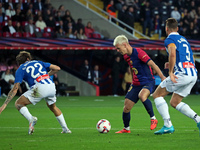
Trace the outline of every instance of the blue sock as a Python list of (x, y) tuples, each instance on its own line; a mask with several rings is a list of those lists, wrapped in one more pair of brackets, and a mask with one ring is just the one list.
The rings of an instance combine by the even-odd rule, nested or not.
[(148, 99), (146, 99), (143, 103), (143, 104), (145, 107), (147, 111), (150, 116), (151, 117), (155, 116), (154, 115), (152, 104), (150, 100)]
[(130, 117), (130, 112), (127, 113), (123, 112), (123, 119), (124, 127), (129, 127)]

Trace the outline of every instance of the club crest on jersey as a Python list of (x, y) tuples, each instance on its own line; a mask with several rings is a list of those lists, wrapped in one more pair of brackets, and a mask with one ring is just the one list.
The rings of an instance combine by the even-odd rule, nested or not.
[(132, 68), (132, 69), (134, 72), (136, 76), (138, 74), (138, 70), (136, 68)]

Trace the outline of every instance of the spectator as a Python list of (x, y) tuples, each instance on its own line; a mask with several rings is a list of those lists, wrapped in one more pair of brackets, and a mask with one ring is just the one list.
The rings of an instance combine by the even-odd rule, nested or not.
[(77, 36), (78, 39), (87, 39), (87, 37), (84, 33), (83, 27), (82, 29), (81, 27), (78, 31)]
[(101, 84), (100, 83), (101, 78), (102, 76), (100, 70), (99, 72), (99, 67), (100, 66), (96, 65), (95, 64), (94, 69), (92, 73), (92, 78), (93, 78), (92, 82), (97, 85)]
[(27, 0), (27, 2), (23, 4), (25, 5), (23, 6), (25, 11), (24, 13), (27, 13), (25, 12), (29, 9), (29, 5), (32, 4), (31, 0)]
[(43, 15), (41, 16), (43, 16), (43, 20), (46, 22), (49, 18), (49, 16), (53, 15), (51, 14), (51, 10), (50, 9), (46, 9), (43, 11)]
[(66, 10), (65, 13), (65, 15), (64, 15), (62, 20), (65, 22), (66, 22), (66, 24), (70, 22), (72, 22), (73, 25), (75, 25), (75, 22), (72, 16), (71, 17), (71, 12), (68, 10)]
[[(106, 8), (107, 14), (108, 12), (110, 16), (108, 16), (109, 19), (111, 19), (111, 21), (115, 23), (116, 22), (113, 18), (116, 18), (116, 11), (114, 5), (114, 0), (110, 0), (110, 2), (107, 6)], [(110, 18), (110, 17), (111, 17), (111, 18)]]
[(191, 19), (193, 20), (197, 14), (195, 8), (192, 8), (192, 9), (189, 14), (190, 14)]
[(61, 27), (63, 31), (66, 32), (67, 32), (67, 27), (63, 25), (65, 24), (63, 22), (61, 19), (59, 22), (59, 25), (55, 27), (55, 32), (58, 32)]
[(43, 9), (43, 2), (42, 4), (41, 0), (37, 0), (37, 2), (35, 2), (33, 6), (34, 10), (38, 10), (42, 11)]
[(34, 35), (39, 38), (40, 37), (42, 37), (42, 33), (40, 32), (36, 32), (36, 27), (33, 23), (33, 19), (29, 19), (29, 21), (27, 25), (25, 25), (25, 32), (27, 32), (31, 34), (32, 35)]
[(174, 7), (174, 9), (171, 13), (171, 17), (175, 19), (179, 22), (181, 18), (181, 15), (178, 10), (177, 7)]
[[(78, 31), (73, 32), (72, 28), (68, 28), (68, 30), (66, 36), (67, 38), (71, 38), (76, 39), (77, 37), (76, 36), (76, 32)], [(69, 22), (69, 24), (70, 24), (70, 23)]]
[(12, 17), (12, 21), (17, 21), (22, 22), (24, 20), (24, 16), (23, 13), (22, 13), (20, 8), (17, 8), (16, 10), (16, 14)]
[(91, 68), (87, 59), (85, 59), (83, 65), (79, 68), (81, 68), (80, 72), (82, 76), (83, 75), (87, 81), (92, 81), (92, 77)]
[(143, 24), (143, 32), (144, 36), (146, 33), (146, 29), (148, 26), (148, 34), (146, 35), (151, 36), (152, 24), (152, 13), (150, 7), (150, 3), (148, 1), (144, 1), (143, 4), (144, 4), (141, 8), (141, 20)]
[(31, 9), (28, 9), (26, 13), (26, 18), (25, 16), (26, 20), (33, 19), (34, 19), (33, 13), (32, 13)]
[(43, 20), (42, 16), (39, 16), (39, 17), (35, 24), (37, 28), (38, 26), (41, 30), (41, 32), (43, 32), (45, 27), (47, 27), (45, 22)]
[(161, 39), (162, 31), (161, 24), (161, 20), (159, 15), (158, 13), (155, 17), (154, 22), (154, 32), (155, 34), (159, 34), (159, 39)]
[[(5, 71), (2, 75), (2, 79), (3, 79), (10, 85), (10, 89), (13, 88), (14, 84), (15, 78), (11, 72), (10, 69), (7, 69), (6, 72)], [(22, 92), (21, 88), (20, 87), (19, 90), (21, 94)], [(5, 94), (7, 94), (6, 92)]]
[(47, 27), (51, 27), (53, 30), (55, 27), (55, 21), (52, 15), (51, 16), (50, 14), (49, 19), (46, 20), (46, 23)]
[(12, 20), (8, 20), (8, 25), (3, 27), (3, 32), (10, 32), (12, 34), (16, 32), (16, 31), (12, 24)]
[(9, 16), (10, 20), (12, 17), (12, 15), (13, 17), (16, 13), (14, 9), (12, 9), (11, 5), (8, 5), (8, 9), (6, 9), (6, 11), (5, 15), (8, 16)]
[[(121, 10), (118, 11), (118, 18), (120, 21), (125, 22), (126, 18), (125, 20), (126, 15), (127, 5), (123, 5)], [(119, 25), (120, 27), (124, 28), (124, 24), (123, 26), (120, 22)]]
[(61, 19), (62, 21), (61, 12), (59, 11), (57, 11), (55, 18), (55, 19), (58, 23)]
[(61, 16), (62, 17), (64, 17), (65, 13), (65, 10), (64, 5), (60, 5), (58, 9), (59, 12), (60, 10)]
[(4, 9), (3, 4), (4, 3), (0, 2), (0, 8), (3, 10), (1, 10), (4, 15), (5, 13), (5, 7)]
[(35, 15), (34, 14), (34, 19), (33, 19), (35, 23), (39, 18), (39, 16), (42, 16), (42, 11), (39, 11), (39, 9)]
[(85, 25), (85, 36), (86, 34), (87, 38), (91, 38), (92, 37), (92, 33), (96, 32), (95, 31), (92, 26), (92, 24), (93, 23), (89, 22), (88, 22), (86, 27)]
[(4, 5), (5, 3), (5, 9), (6, 9), (10, 8), (8, 7), (11, 6), (11, 10), (14, 10), (15, 9), (13, 4), (12, 0), (7, 0), (7, 2), (5, 1)]
[(19, 9), (21, 10), (19, 11), (25, 13), (24, 4), (23, 5), (23, 0), (19, 0), (19, 4), (18, 2), (16, 6), (16, 10)]
[(118, 95), (118, 88), (119, 82), (120, 68), (120, 58), (118, 55), (115, 59), (115, 60), (112, 67), (111, 75), (113, 84), (112, 85), (112, 91), (114, 96), (117, 97)]
[(56, 38), (65, 38), (66, 37), (65, 33), (62, 28), (59, 28), (58, 32), (56, 34)]
[(197, 39), (199, 35), (199, 28), (196, 26), (194, 26), (194, 22), (190, 22), (190, 28), (188, 30), (188, 35), (190, 35), (190, 38), (193, 39)]
[(79, 31), (81, 27), (83, 30), (84, 28), (84, 24), (83, 26), (82, 19), (80, 18), (78, 18), (76, 25), (76, 30)]
[[(125, 23), (131, 27), (132, 28), (134, 28), (134, 24), (135, 18), (134, 13), (134, 9), (131, 5), (128, 9), (128, 13), (127, 11), (125, 18)], [(132, 29), (128, 28), (127, 27), (127, 31), (131, 33), (133, 32)]]
[(115, 7), (118, 11), (122, 10), (123, 5), (125, 4), (124, 0), (116, 0), (114, 1)]
[(132, 6), (133, 7), (135, 2), (133, 1), (135, 0), (125, 0), (125, 4), (129, 7)]
[(0, 8), (0, 22), (1, 24), (4, 20), (5, 15), (2, 11), (2, 8)]
[(23, 33), (24, 31), (19, 21), (17, 23), (16, 21), (16, 26), (14, 27), (17, 33), (18, 32)]

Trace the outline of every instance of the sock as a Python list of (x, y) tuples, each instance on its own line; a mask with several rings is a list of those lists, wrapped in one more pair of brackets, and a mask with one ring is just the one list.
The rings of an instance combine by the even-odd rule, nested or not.
[(152, 104), (150, 100), (148, 99), (146, 99), (143, 103), (143, 104), (145, 107), (147, 111), (150, 116), (151, 117), (155, 117), (154, 114)]
[(32, 116), (29, 111), (27, 107), (25, 106), (24, 106), (18, 111), (30, 122), (32, 118)]
[(127, 129), (125, 128), (129, 127), (130, 117), (130, 112), (127, 113), (123, 112), (123, 118), (124, 128)]
[(164, 125), (167, 127), (171, 127), (172, 125), (170, 118), (168, 107), (167, 103), (166, 102), (163, 97), (157, 97), (154, 101), (157, 109), (160, 114), (162, 117), (164, 121)]
[(188, 117), (193, 119), (196, 123), (200, 122), (200, 117), (189, 107), (190, 106), (183, 102), (180, 102), (176, 107), (177, 110)]
[(61, 115), (56, 117), (56, 118), (61, 126), (63, 130), (68, 130), (68, 128), (63, 115), (62, 113)]

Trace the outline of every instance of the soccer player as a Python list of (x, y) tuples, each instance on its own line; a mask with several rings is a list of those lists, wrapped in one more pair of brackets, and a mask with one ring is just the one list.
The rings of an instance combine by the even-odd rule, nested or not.
[(29, 122), (29, 127), (28, 134), (32, 134), (34, 131), (34, 125), (35, 125), (37, 121), (37, 117), (32, 116), (26, 106), (26, 105), (31, 104), (35, 105), (37, 103), (43, 98), (46, 100), (47, 105), (52, 112), (53, 112), (56, 117), (62, 128), (62, 132), (60, 133), (71, 133), (71, 132), (68, 128), (62, 113), (58, 107), (56, 107), (56, 98), (55, 93), (56, 95), (55, 85), (50, 77), (52, 75), (56, 73), (60, 70), (60, 67), (52, 64), (36, 60), (32, 60), (31, 54), (30, 53), (25, 51), (22, 51), (17, 55), (16, 60), (20, 66), (17, 70), (15, 76), (15, 81), (14, 86), (9, 93), (7, 98), (4, 103), (0, 108), (0, 114), (5, 109), (8, 104), (16, 94), (19, 88), (20, 83), (24, 80), (28, 82), (30, 89), (18, 98), (15, 103), (15, 106), (18, 110)]
[(169, 63), (168, 61), (169, 76), (163, 81), (162, 81), (153, 94), (154, 101), (158, 111), (161, 115), (164, 121), (164, 125), (160, 130), (155, 132), (155, 134), (159, 134), (172, 133), (175, 131), (171, 121), (168, 109), (168, 106), (164, 98), (167, 94), (172, 93), (173, 93), (170, 102), (171, 106), (179, 111), (185, 115), (191, 118), (197, 123), (197, 126), (200, 130), (200, 118), (186, 103), (182, 102), (182, 99), (188, 95), (189, 95), (192, 88), (196, 82), (197, 78), (197, 71), (195, 67), (194, 59), (192, 51), (190, 45), (186, 39), (182, 36), (178, 34), (178, 23), (176, 19), (172, 18), (168, 18), (166, 21), (166, 25), (165, 29), (168, 36), (164, 41), (167, 52), (169, 56), (168, 57)]
[(124, 125), (124, 128), (116, 133), (131, 133), (129, 124), (130, 120), (130, 112), (132, 108), (138, 101), (140, 99), (142, 102), (149, 115), (150, 115), (151, 123), (150, 129), (152, 130), (156, 128), (158, 122), (154, 114), (152, 104), (150, 100), (148, 99), (149, 95), (153, 92), (155, 84), (155, 82), (152, 71), (151, 67), (157, 72), (161, 79), (162, 80), (166, 79), (165, 78), (158, 66), (151, 59), (142, 49), (136, 48), (132, 48), (128, 41), (127, 37), (123, 35), (118, 35), (114, 40), (113, 45), (116, 47), (117, 51), (121, 53), (124, 57), (124, 58), (128, 63), (132, 71), (133, 76), (132, 83), (125, 97), (125, 99), (122, 117)]

